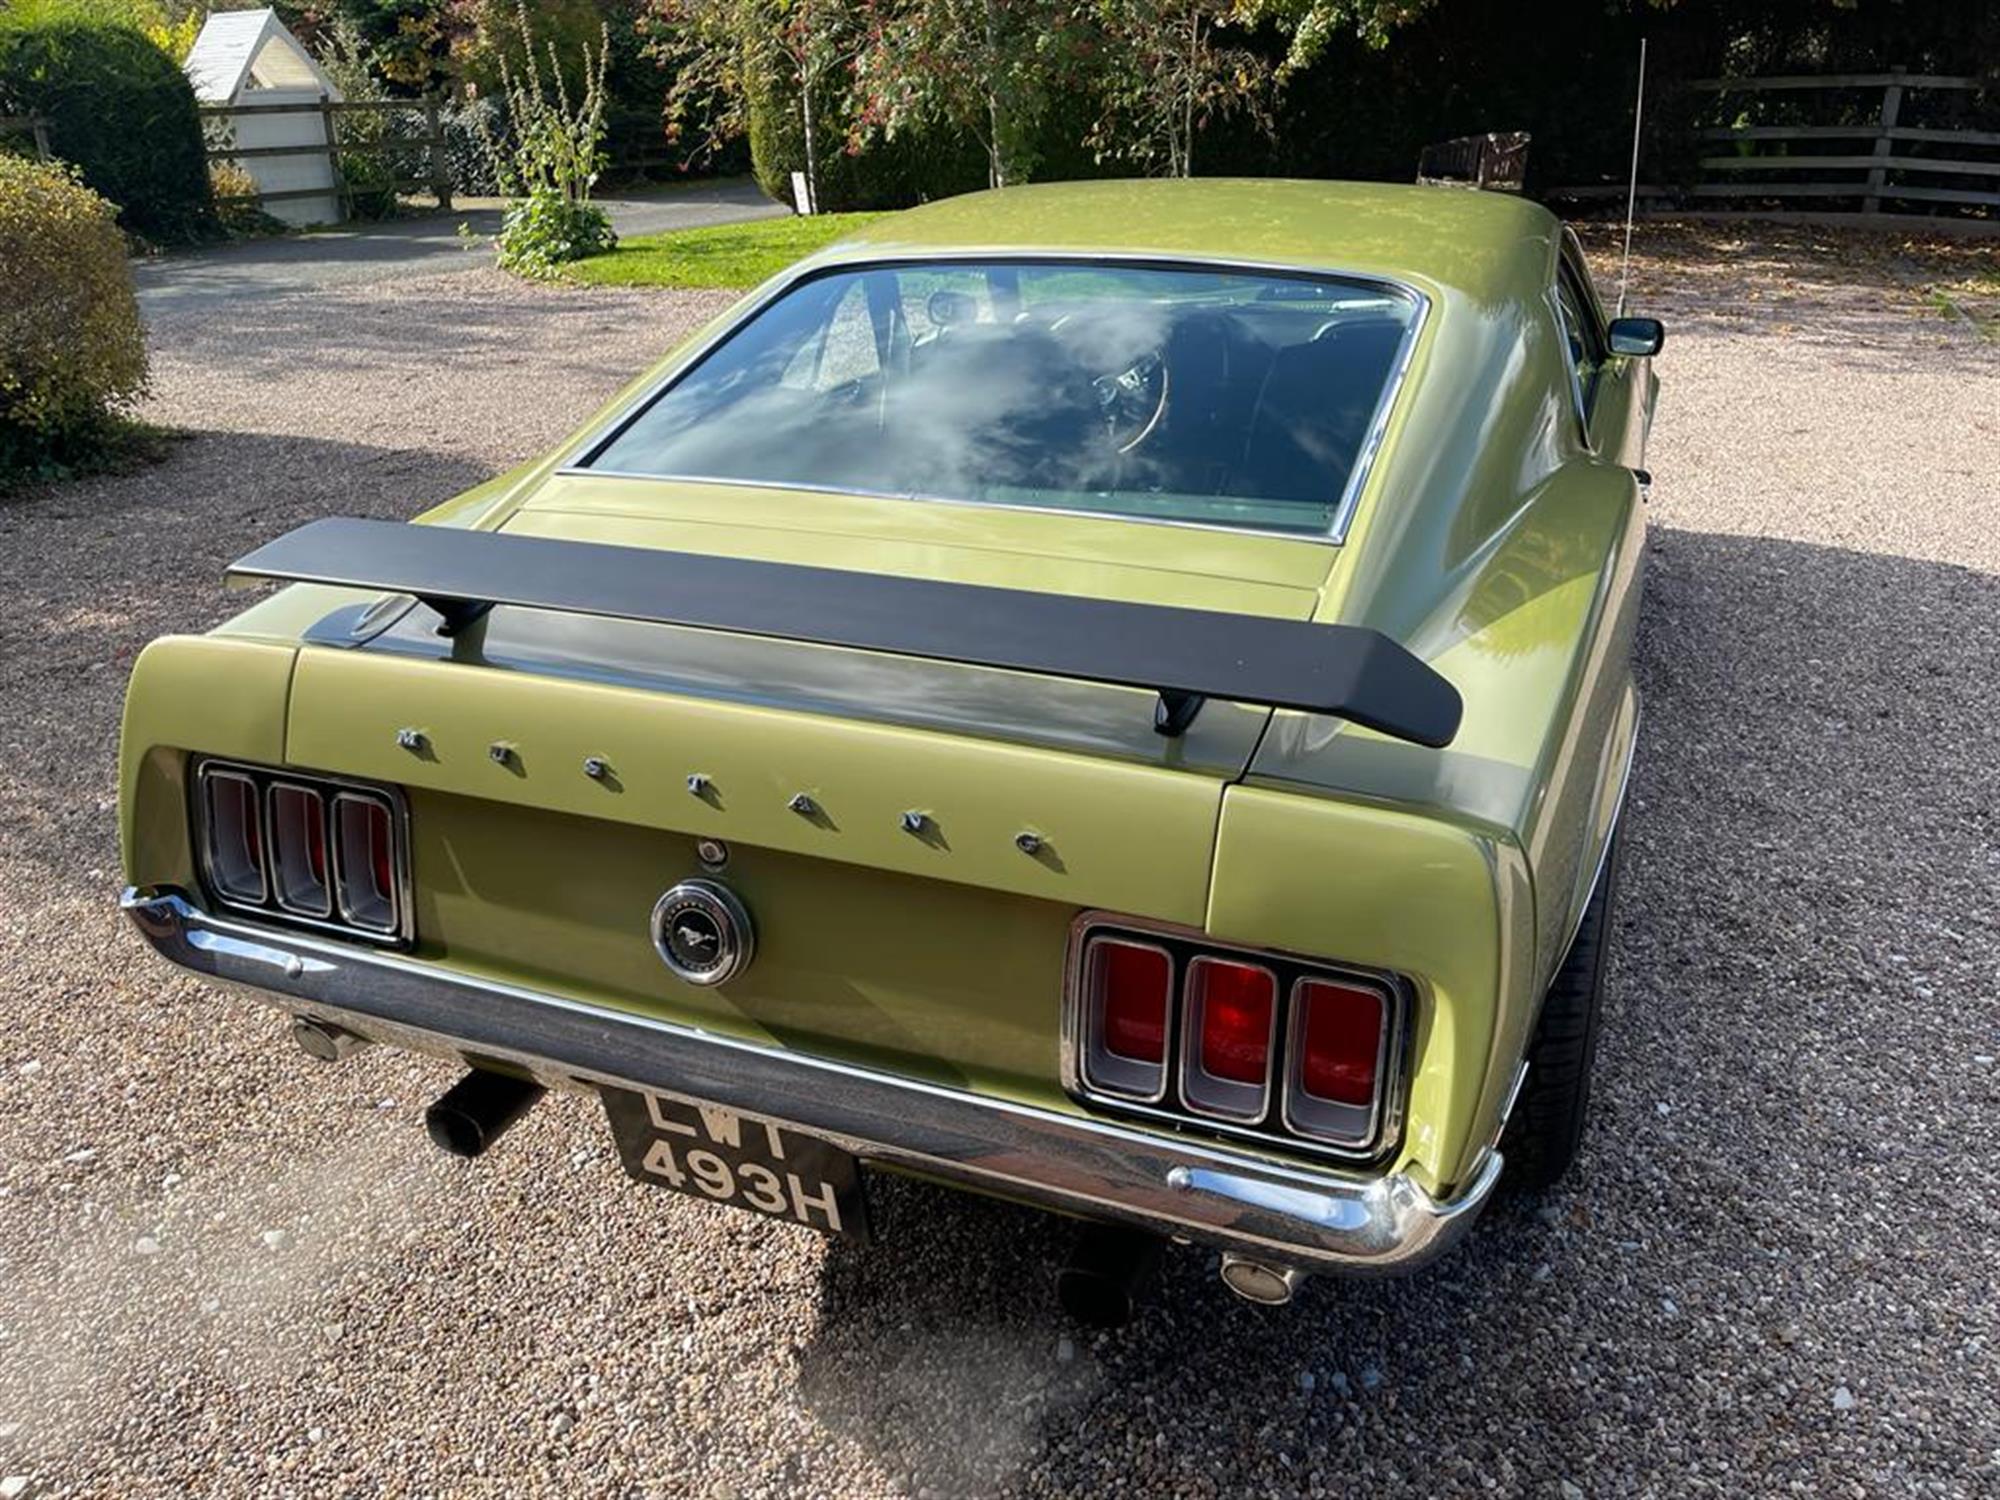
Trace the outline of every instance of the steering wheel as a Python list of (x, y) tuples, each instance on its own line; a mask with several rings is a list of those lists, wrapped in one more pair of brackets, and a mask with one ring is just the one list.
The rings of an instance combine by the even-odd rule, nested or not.
[(1110, 446), (1120, 455), (1132, 452), (1153, 435), (1160, 425), (1169, 401), (1171, 379), (1163, 348), (1155, 348), (1143, 354), (1121, 371), (1094, 377), (1091, 381)]
[(1108, 448), (1115, 455), (1128, 455), (1158, 430), (1169, 403), (1171, 380), (1163, 328), (1158, 323), (1142, 328), (1098, 310), (1067, 311), (1048, 324), (1048, 331), (1065, 347), (1068, 357), (1080, 374), (1095, 370), (1108, 372), (1087, 376), (1098, 419)]

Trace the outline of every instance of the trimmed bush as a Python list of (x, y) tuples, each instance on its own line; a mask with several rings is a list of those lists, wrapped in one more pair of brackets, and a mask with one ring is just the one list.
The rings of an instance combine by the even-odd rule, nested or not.
[[(943, 128), (911, 130), (890, 141), (873, 141), (858, 153), (847, 152), (841, 132), (832, 127), (845, 119), (831, 98), (815, 117), (831, 123), (815, 143), (820, 176), (818, 209), (827, 212), (900, 208), (985, 187), (985, 155), (975, 143), (960, 140)], [(793, 203), (790, 173), (805, 166), (802, 120), (795, 93), (776, 79), (753, 79), (747, 93), (748, 137), (753, 170), (764, 192), (780, 203)]]
[(116, 205), (121, 226), (156, 243), (182, 243), (210, 238), (217, 232), (195, 100), (190, 84), (174, 61), (142, 33), (129, 27), (66, 19), (22, 18), (0, 10), (0, 114), (40, 115), (49, 119), (52, 150), (80, 169), (83, 182)]
[(0, 483), (88, 464), (146, 382), (146, 356), (133, 282), (113, 207), (63, 168), (0, 154)]

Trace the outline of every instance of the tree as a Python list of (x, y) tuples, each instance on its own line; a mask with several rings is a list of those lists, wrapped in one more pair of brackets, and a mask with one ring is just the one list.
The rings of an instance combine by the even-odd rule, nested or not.
[(1239, 19), (1248, 25), (1273, 24), (1289, 35), (1289, 49), (1279, 71), (1281, 76), (1288, 76), (1313, 63), (1339, 34), (1352, 32), (1374, 47), (1386, 45), (1392, 32), (1429, 11), (1436, 0), (1235, 0)]
[(820, 201), (821, 171), (819, 152), (823, 123), (815, 116), (836, 84), (844, 94), (850, 69), (864, 41), (859, 12), (850, 0), (652, 0), (645, 26), (648, 53), (676, 74), (665, 104), (669, 139), (683, 140), (692, 124), (700, 132), (691, 152), (698, 159), (744, 133), (753, 80), (779, 78), (801, 112), (808, 196), (815, 206)]
[(1247, 47), (1218, 45), (1217, 33), (1236, 16), (1235, 0), (1098, 0), (1101, 45), (1098, 50), (1103, 112), (1089, 139), (1100, 159), (1121, 159), (1174, 176), (1192, 176), (1195, 138), (1209, 123), (1234, 114), (1246, 114), (1264, 131), (1271, 127), (1266, 103), (1272, 70), (1262, 55)]
[(856, 149), (873, 134), (891, 136), (911, 124), (941, 122), (976, 139), (987, 156), (989, 185), (996, 188), (1026, 180), (1036, 161), (1032, 137), (1056, 90), (1072, 77), (1090, 44), (1086, 10), (1075, 0), (865, 0), (869, 38), (854, 67), (860, 108), (852, 139)]

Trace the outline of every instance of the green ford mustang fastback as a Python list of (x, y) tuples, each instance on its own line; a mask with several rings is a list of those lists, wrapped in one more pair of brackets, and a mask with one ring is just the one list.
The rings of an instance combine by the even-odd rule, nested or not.
[(1449, 1247), (1502, 1180), (1546, 1185), (1577, 1151), (1596, 1027), (1618, 816), (1639, 718), (1628, 660), (1642, 577), (1642, 464), (1660, 325), (1604, 316), (1573, 238), (1537, 205), (1464, 189), (1293, 182), (1160, 181), (1008, 188), (897, 214), (781, 274), (642, 377), (554, 453), (404, 524), (330, 518), (261, 545), (231, 575), (287, 583), (211, 634), (155, 641), (136, 666), (123, 725), (121, 825), (131, 920), (165, 958), (281, 1006), (308, 1053), (334, 1061), (368, 1040), (455, 1058), (470, 1070), (428, 1113), (438, 1144), (474, 1156), (551, 1085), (600, 1093), (627, 1170), (640, 1179), (843, 1235), (866, 1236), (868, 1176), (904, 1171), (1072, 1214), (1084, 1222), (1063, 1291), (1080, 1315), (1118, 1317), (1163, 1237), (1216, 1246), (1231, 1289), (1276, 1303), (1309, 1271), (1396, 1272)]

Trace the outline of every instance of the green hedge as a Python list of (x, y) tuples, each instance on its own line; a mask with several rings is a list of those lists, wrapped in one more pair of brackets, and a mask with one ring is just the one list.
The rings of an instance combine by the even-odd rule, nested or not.
[(181, 243), (213, 237), (217, 230), (194, 94), (179, 66), (142, 33), (127, 27), (70, 20), (13, 19), (0, 10), (0, 114), (42, 115), (50, 121), (51, 147), (57, 156), (78, 166), (85, 183), (117, 206), (120, 225), (155, 242)]
[[(826, 129), (815, 144), (820, 178), (818, 209), (829, 212), (897, 208), (986, 186), (985, 159), (975, 143), (961, 141), (943, 130), (910, 131), (851, 155), (845, 148), (842, 134)], [(781, 203), (793, 203), (790, 172), (804, 170), (805, 160), (802, 124), (794, 93), (769, 78), (754, 81), (749, 91), (748, 130), (752, 170), (766, 193)], [(837, 102), (830, 98), (816, 118), (842, 121)]]
[(76, 181), (65, 168), (0, 154), (0, 489), (17, 479), (56, 473), (91, 461), (118, 415), (142, 390), (146, 374), (144, 342), (125, 245), (109, 203)]

